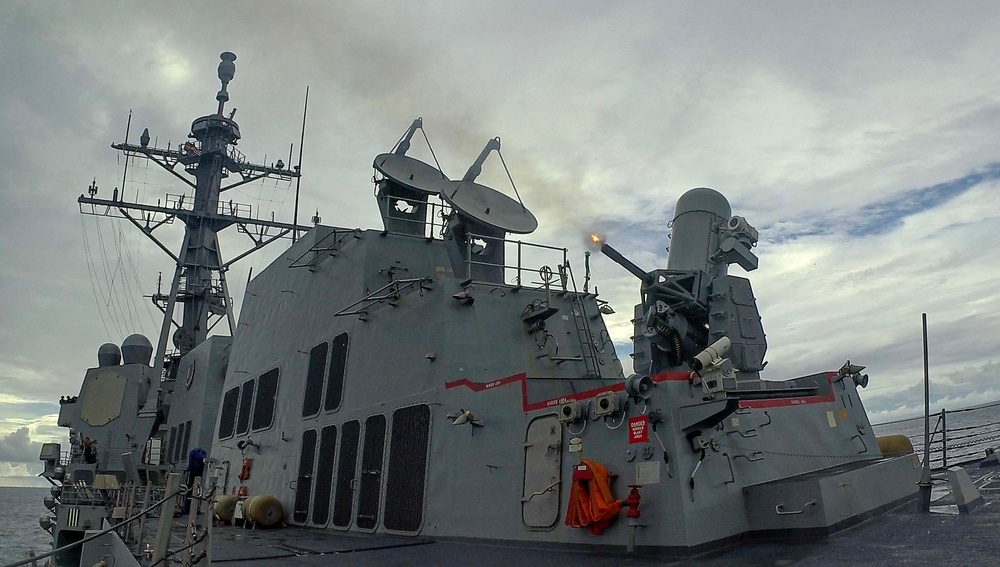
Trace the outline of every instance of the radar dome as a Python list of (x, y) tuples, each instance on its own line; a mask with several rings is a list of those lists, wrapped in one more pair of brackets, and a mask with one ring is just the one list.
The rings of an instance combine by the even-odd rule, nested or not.
[(100, 346), (97, 354), (99, 367), (118, 366), (121, 362), (121, 351), (118, 346), (112, 343), (106, 343)]
[(668, 270), (698, 270), (712, 273), (707, 281), (717, 276), (726, 274), (726, 263), (718, 264), (715, 259), (719, 246), (717, 227), (722, 223), (727, 223), (731, 216), (731, 207), (727, 199), (720, 193), (711, 188), (701, 187), (688, 190), (679, 198), (675, 207), (667, 266)]
[(731, 208), (729, 203), (725, 196), (713, 189), (704, 187), (690, 189), (679, 198), (675, 207), (674, 215), (675, 219), (685, 213), (690, 212), (706, 212), (714, 214), (727, 220), (731, 217)]
[(140, 334), (132, 334), (123, 341), (121, 349), (122, 356), (125, 364), (138, 364), (149, 365), (153, 352), (153, 348), (149, 340), (144, 336)]

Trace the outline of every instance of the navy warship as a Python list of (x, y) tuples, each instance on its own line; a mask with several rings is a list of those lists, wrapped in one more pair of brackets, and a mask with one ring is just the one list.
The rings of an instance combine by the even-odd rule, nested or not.
[[(592, 246), (635, 277), (631, 373), (624, 370), (603, 317), (613, 309), (590, 288), (589, 251), (581, 274), (566, 248), (522, 241), (539, 223), (523, 201), (476, 182), (485, 161), (500, 150), (500, 138), (491, 139), (460, 180), (406, 154), (423, 121), (416, 119), (389, 151), (374, 157), (374, 194), (384, 226), (374, 230), (260, 219), (222, 196), (225, 190), (266, 177), (297, 181), (300, 167), (252, 164), (236, 149), (240, 128), (225, 107), (237, 57), (221, 55), (217, 112), (193, 120), (189, 141), (177, 148), (155, 148), (144, 131), (139, 144), (112, 144), (127, 156), (152, 160), (191, 188), (191, 197), (155, 205), (80, 195), (82, 212), (128, 219), (176, 263), (169, 292), (152, 296), (165, 315), (156, 346), (139, 334), (98, 348), (98, 366), (87, 370), (79, 394), (61, 399), (59, 425), (69, 428), (69, 445), (45, 444), (40, 455), (53, 488), (40, 523), (52, 533), (57, 565), (89, 565), (113, 556), (116, 564), (209, 563), (228, 530), (232, 553), (226, 561), (276, 561), (330, 546), (352, 550), (406, 548), (429, 542), (484, 544), (495, 550), (537, 549), (635, 557), (690, 556), (755, 537), (824, 536), (914, 499), (921, 464), (905, 438), (876, 438), (858, 392), (869, 380), (858, 364), (780, 381), (762, 379), (767, 343), (749, 278), (728, 273), (733, 263), (746, 272), (756, 270), (758, 231), (716, 190), (696, 187), (681, 195), (674, 209), (667, 266), (642, 269), (596, 235)], [(133, 521), (159, 497), (159, 517), (168, 518), (186, 493), (193, 514), (206, 516), (185, 528), (183, 551), (169, 556), (170, 528), (160, 528), (155, 548), (143, 539), (155, 521), (136, 529)], [(252, 252), (286, 238), (293, 243), (249, 282), (237, 323), (226, 279), (228, 268)], [(221, 521), (291, 533), (280, 553), (254, 548)], [(249, 249), (224, 262), (217, 234), (234, 226), (254, 240)], [(179, 250), (162, 243), (153, 231), (174, 220), (186, 227)], [(225, 320), (230, 335), (209, 333)]]

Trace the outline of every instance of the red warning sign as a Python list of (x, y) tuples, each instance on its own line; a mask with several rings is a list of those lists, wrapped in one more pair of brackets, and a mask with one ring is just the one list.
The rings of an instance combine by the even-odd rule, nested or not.
[(648, 424), (649, 424), (647, 416), (639, 416), (635, 417), (629, 418), (629, 444), (643, 443), (648, 441)]

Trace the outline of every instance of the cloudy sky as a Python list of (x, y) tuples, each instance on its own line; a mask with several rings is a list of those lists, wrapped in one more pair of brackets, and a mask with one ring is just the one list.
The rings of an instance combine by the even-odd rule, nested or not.
[[(163, 254), (124, 221), (81, 215), (76, 199), (96, 177), (102, 198), (123, 185), (123, 161), (108, 144), (123, 140), (129, 111), (133, 111), (131, 141), (147, 126), (159, 145), (183, 142), (192, 118), (214, 112), (218, 53), (236, 52), (237, 75), (229, 89), (244, 138), (238, 147), (255, 162), (272, 162), (297, 147), (305, 88), (310, 87), (300, 221), (318, 211), (327, 224), (381, 228), (371, 188), (372, 156), (388, 150), (413, 119), (420, 115), (446, 175), (460, 177), (488, 139), (497, 135), (520, 195), (541, 223), (529, 240), (568, 247), (580, 267), (588, 229), (601, 230), (616, 247), (645, 269), (665, 266), (668, 223), (679, 194), (694, 186), (716, 187), (760, 232), (760, 269), (751, 275), (769, 341), (765, 378), (777, 380), (839, 367), (848, 359), (868, 366), (872, 384), (863, 394), (875, 422), (915, 414), (921, 404), (920, 313), (929, 313), (934, 407), (957, 407), (1000, 399), (1000, 286), (1000, 208), (995, 194), (1000, 184), (1000, 8), (996, 3), (832, 2), (421, 2), (171, 3), (169, 7), (125, 3), (7, 2), (0, 6), (0, 473), (0, 484), (28, 483), (37, 471), (38, 442), (66, 437), (54, 424), (58, 396), (74, 394), (99, 345), (138, 331), (156, 339), (153, 309), (139, 297), (155, 290), (157, 274), (172, 269)], [(609, 318), (616, 342), (625, 345), (638, 282), (609, 260), (593, 258), (594, 282), (619, 313)], [(134, 161), (124, 182), (126, 198), (154, 202), (182, 186), (152, 166)], [(234, 199), (290, 220), (294, 192), (273, 183), (242, 188)], [(250, 257), (229, 274), (239, 304), (249, 268), (262, 269), (277, 250)], [(502, 168), (493, 156), (479, 181), (513, 194)], [(226, 258), (244, 250), (250, 240), (232, 233), (223, 242)], [(161, 237), (179, 247), (177, 227), (166, 227)], [(430, 161), (430, 154), (419, 140), (409, 154)]]

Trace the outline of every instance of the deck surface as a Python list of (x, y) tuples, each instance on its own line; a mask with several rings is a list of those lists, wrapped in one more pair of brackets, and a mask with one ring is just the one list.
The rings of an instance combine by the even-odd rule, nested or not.
[(614, 562), (632, 565), (767, 566), (897, 566), (931, 567), (1000, 564), (1000, 468), (982, 469), (968, 468), (986, 503), (967, 514), (959, 514), (945, 482), (936, 483), (931, 514), (920, 513), (915, 500), (828, 538), (806, 541), (746, 541), (690, 559), (670, 559), (639, 556), (625, 562), (624, 547), (601, 553), (580, 553), (569, 550), (553, 550), (375, 535), (367, 536), (295, 527), (269, 531), (229, 527), (214, 527), (212, 561), (224, 565), (245, 565), (256, 567), (337, 565), (344, 566), (468, 565), (477, 567), (554, 566), (606, 566)]

